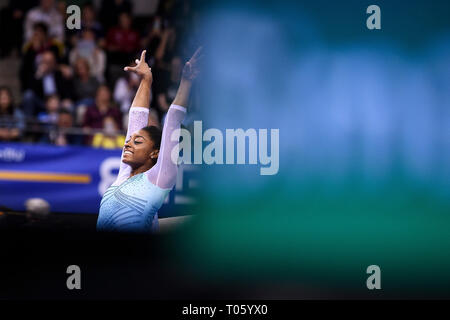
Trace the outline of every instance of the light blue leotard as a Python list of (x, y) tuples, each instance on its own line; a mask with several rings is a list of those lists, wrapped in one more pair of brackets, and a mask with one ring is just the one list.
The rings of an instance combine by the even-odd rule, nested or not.
[[(158, 219), (157, 212), (175, 183), (177, 171), (177, 165), (171, 158), (171, 151), (178, 146), (179, 131), (173, 135), (174, 130), (179, 129), (186, 112), (186, 108), (176, 105), (171, 105), (167, 114), (163, 128), (161, 144), (159, 155), (157, 162), (150, 170), (136, 175), (130, 178), (131, 167), (121, 161), (117, 179), (105, 192), (100, 204), (99, 216), (97, 222), (97, 230), (106, 231), (149, 232), (156, 230), (158, 226)], [(140, 107), (131, 107), (129, 114), (129, 120), (126, 141), (130, 138), (132, 134), (147, 126), (149, 109)]]
[(144, 232), (156, 229), (153, 225), (154, 220), (157, 220), (157, 211), (162, 205), (166, 197), (171, 189), (163, 189), (149, 182), (147, 177), (142, 173), (129, 178), (119, 186), (110, 186), (104, 194), (100, 206), (100, 212), (97, 224), (97, 230), (120, 231), (129, 231)]

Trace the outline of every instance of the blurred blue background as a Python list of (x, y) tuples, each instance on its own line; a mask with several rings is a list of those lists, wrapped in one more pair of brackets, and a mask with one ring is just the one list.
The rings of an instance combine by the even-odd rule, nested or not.
[[(450, 106), (450, 27), (448, 2), (405, 1), (314, 1), (278, 2), (262, 1), (232, 2), (224, 4), (202, 4), (199, 25), (207, 53), (203, 81), (200, 91), (204, 121), (210, 128), (275, 128), (280, 130), (280, 169), (276, 176), (259, 176), (259, 166), (251, 165), (204, 166), (203, 170), (202, 213), (188, 235), (197, 241), (189, 244), (189, 259), (194, 256), (193, 269), (209, 277), (221, 277), (227, 281), (261, 281), (308, 286), (325, 291), (346, 288), (354, 292), (365, 292), (366, 268), (372, 264), (380, 265), (385, 281), (383, 293), (428, 294), (437, 288), (448, 293), (450, 258)], [(381, 9), (381, 30), (369, 30), (366, 26), (366, 7), (376, 3)]]

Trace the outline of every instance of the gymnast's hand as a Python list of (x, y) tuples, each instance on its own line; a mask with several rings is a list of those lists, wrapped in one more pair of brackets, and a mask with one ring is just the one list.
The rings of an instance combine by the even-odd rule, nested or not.
[(199, 47), (189, 61), (187, 61), (183, 69), (182, 73), (182, 77), (183, 79), (191, 81), (195, 79), (199, 73), (200, 72), (199, 67), (199, 61), (202, 57), (200, 54), (202, 50), (202, 47)]
[(125, 67), (124, 70), (129, 72), (133, 72), (135, 73), (143, 79), (149, 80), (151, 83), (152, 79), (152, 74), (151, 69), (146, 62), (145, 59), (146, 50), (142, 50), (141, 56), (140, 60), (138, 59), (135, 60), (136, 64), (134, 67), (130, 66)]

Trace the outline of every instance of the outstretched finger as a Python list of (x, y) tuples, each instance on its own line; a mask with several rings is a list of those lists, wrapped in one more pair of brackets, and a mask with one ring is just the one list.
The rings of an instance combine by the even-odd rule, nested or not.
[(124, 68), (124, 71), (135, 71), (136, 67), (132, 67), (128, 66)]
[(140, 62), (144, 62), (145, 60), (145, 58), (146, 50), (143, 50), (141, 54)]
[(200, 54), (202, 51), (203, 47), (201, 45), (195, 52), (193, 56), (192, 56), (190, 60), (193, 61), (194, 61), (200, 58)]

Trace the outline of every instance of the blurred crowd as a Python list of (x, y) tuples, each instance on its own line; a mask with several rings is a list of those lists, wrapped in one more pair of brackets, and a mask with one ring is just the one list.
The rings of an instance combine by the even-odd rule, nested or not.
[[(129, 0), (77, 1), (58, 1), (54, 0), (24, 1), (11, 0), (0, 12), (0, 26), (1, 40), (0, 48), (1, 60), (13, 55), (20, 57), (20, 69), (17, 76), (20, 80), (21, 101), (14, 101), (11, 88), (7, 86), (0, 87), (0, 141), (22, 141), (60, 145), (87, 145), (104, 148), (121, 148), (124, 143), (128, 112), (140, 81), (135, 75), (123, 72), (124, 65), (132, 65), (143, 49), (147, 49), (147, 60), (152, 69), (154, 81), (151, 96), (152, 111), (149, 117), (149, 124), (160, 126), (176, 92), (184, 60), (192, 53), (187, 32), (192, 39), (193, 24), (190, 1), (153, 1), (156, 9), (154, 14), (147, 16), (133, 16), (134, 1)], [(81, 29), (69, 30), (66, 26), (66, 5), (77, 4), (81, 10)]]

